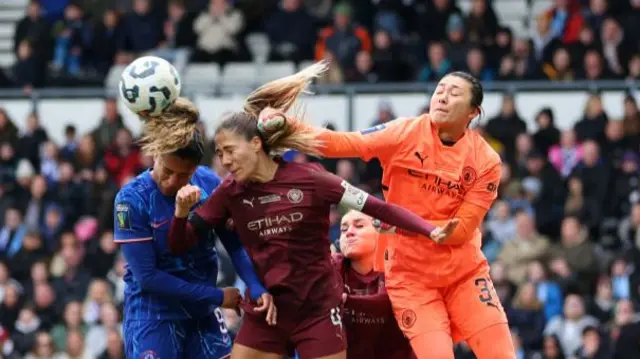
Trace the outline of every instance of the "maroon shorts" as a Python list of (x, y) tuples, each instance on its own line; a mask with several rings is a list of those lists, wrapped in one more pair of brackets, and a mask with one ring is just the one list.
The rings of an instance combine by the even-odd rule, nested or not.
[(251, 313), (245, 313), (240, 330), (234, 342), (259, 351), (286, 355), (291, 354), (295, 349), (300, 359), (313, 359), (336, 354), (346, 349), (346, 340), (341, 317), (341, 308), (333, 308), (324, 315), (320, 315), (303, 319), (298, 321), (289, 320), (278, 317), (277, 326), (270, 326), (266, 323), (264, 315), (258, 315)]

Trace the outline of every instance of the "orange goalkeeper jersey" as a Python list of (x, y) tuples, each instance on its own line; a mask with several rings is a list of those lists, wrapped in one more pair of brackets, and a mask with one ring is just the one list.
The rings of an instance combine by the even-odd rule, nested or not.
[(460, 140), (452, 145), (443, 145), (428, 115), (415, 118), (402, 118), (359, 132), (336, 132), (323, 129), (317, 137), (325, 143), (321, 151), (325, 157), (359, 157), (366, 161), (376, 157), (380, 160), (383, 170), (382, 186), (386, 201), (405, 207), (433, 224), (440, 225), (453, 218), (460, 218), (460, 223), (450, 238), (443, 244), (436, 244), (428, 238), (395, 234), (381, 235), (376, 267), (380, 269), (385, 251), (388, 250), (387, 276), (413, 276), (428, 287), (445, 287), (479, 266), (486, 259), (480, 250), (481, 242), (480, 224), (496, 196), (501, 174), (501, 162), (499, 156), (479, 134), (468, 130)]

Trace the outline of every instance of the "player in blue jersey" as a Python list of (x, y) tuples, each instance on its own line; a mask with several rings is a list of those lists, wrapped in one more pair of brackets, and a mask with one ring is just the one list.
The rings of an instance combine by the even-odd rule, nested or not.
[[(143, 151), (154, 156), (154, 167), (138, 176), (120, 190), (115, 199), (114, 233), (127, 262), (124, 321), (123, 326), (126, 357), (146, 359), (193, 358), (213, 359), (226, 358), (230, 355), (232, 340), (228, 334), (220, 307), (237, 309), (242, 299), (237, 288), (225, 288), (221, 290), (215, 287), (218, 269), (214, 232), (204, 233), (198, 246), (181, 256), (173, 256), (168, 252), (167, 239), (170, 222), (174, 214), (176, 193), (183, 185), (190, 184), (201, 188), (202, 196), (198, 205), (204, 202), (221, 181), (210, 169), (198, 166), (203, 156), (204, 145), (202, 136), (195, 130), (193, 137), (186, 143), (177, 145), (173, 143), (164, 148), (153, 147), (143, 145)], [(239, 275), (248, 286), (252, 300), (257, 301), (256, 311), (265, 311), (273, 307), (273, 300), (263, 287), (254, 271), (253, 265), (236, 235), (221, 227), (215, 230), (229, 254)], [(197, 122), (198, 112), (194, 105), (180, 98), (175, 104), (170, 106), (160, 118), (146, 120), (148, 128), (170, 124), (172, 118), (187, 116), (193, 125)], [(180, 148), (165, 152), (167, 148)]]

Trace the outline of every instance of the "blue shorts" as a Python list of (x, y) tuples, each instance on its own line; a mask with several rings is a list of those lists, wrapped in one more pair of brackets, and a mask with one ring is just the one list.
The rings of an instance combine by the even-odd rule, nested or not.
[(123, 324), (123, 333), (125, 345), (126, 359), (164, 359), (173, 358), (178, 359), (182, 358), (189, 359), (222, 359), (230, 356), (232, 345), (232, 340), (228, 333), (221, 310), (216, 307), (214, 314), (200, 319), (141, 321), (125, 320)]

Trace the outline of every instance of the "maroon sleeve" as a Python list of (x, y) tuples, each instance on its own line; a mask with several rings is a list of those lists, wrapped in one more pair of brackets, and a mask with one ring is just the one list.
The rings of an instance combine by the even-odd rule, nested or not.
[(189, 222), (187, 218), (180, 218), (174, 217), (170, 226), (168, 237), (168, 243), (169, 251), (174, 255), (181, 255), (183, 254), (196, 245), (199, 237), (196, 230), (193, 225)]
[(198, 234), (224, 224), (228, 217), (227, 204), (227, 198), (225, 189), (229, 185), (226, 180), (213, 192), (203, 205), (191, 213), (188, 218), (180, 218), (174, 217), (169, 230), (168, 239), (168, 246), (171, 253), (179, 256), (195, 246), (201, 236)]
[(229, 189), (233, 184), (233, 180), (227, 177), (219, 187), (214, 190), (204, 204), (195, 210), (189, 220), (192, 222), (201, 221), (209, 227), (212, 228), (225, 224), (229, 216), (228, 213), (228, 195)]
[(345, 181), (341, 178), (328, 172), (318, 172), (314, 174), (316, 181), (316, 186), (319, 196), (331, 204), (339, 204), (345, 206), (350, 209), (354, 209), (392, 225), (408, 231), (423, 235), (428, 237), (435, 227), (412, 212), (402, 207), (392, 204), (387, 203), (361, 190)]

